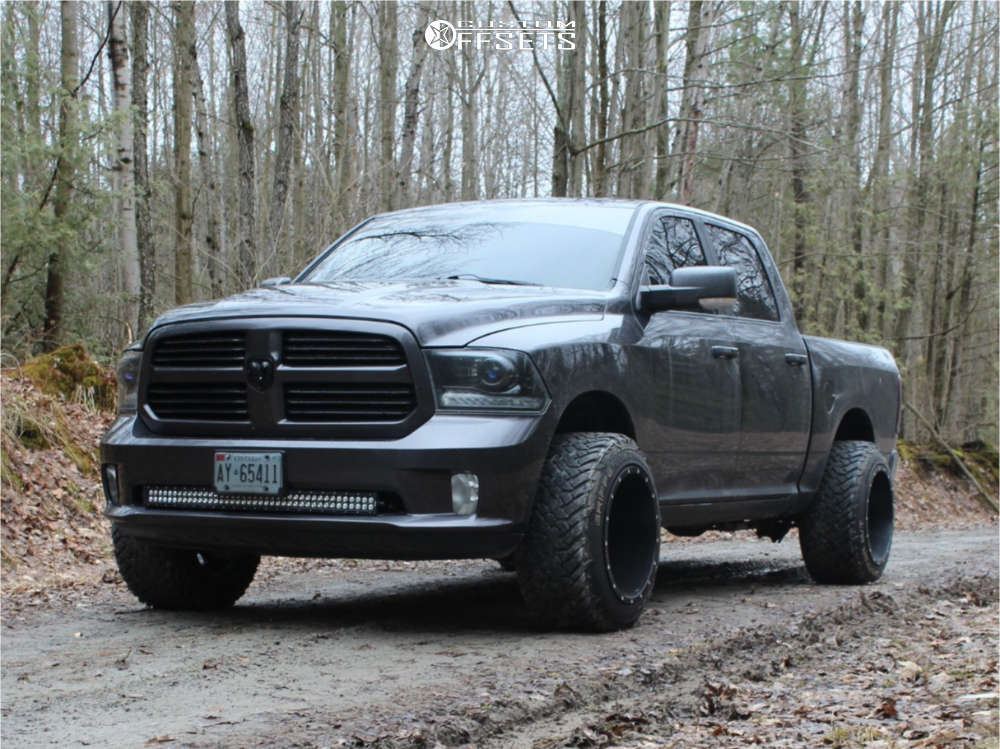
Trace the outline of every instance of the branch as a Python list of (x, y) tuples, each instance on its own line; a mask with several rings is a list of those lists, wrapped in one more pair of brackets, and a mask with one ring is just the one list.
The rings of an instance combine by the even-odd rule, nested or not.
[[(108, 20), (107, 31), (91, 61), (87, 72), (83, 78), (69, 94), (70, 98), (76, 99), (78, 92), (86, 84), (93, 72), (96, 62), (100, 57), (110, 37), (113, 23), (122, 6), (122, 2), (120, 0)], [(64, 155), (60, 153), (58, 157), (47, 186), (40, 201), (38, 210), (42, 211), (46, 205), (56, 181), (60, 166)]]
[(904, 401), (903, 405), (915, 415), (918, 419), (930, 432), (934, 438), (949, 454), (965, 475), (974, 485), (981, 496), (981, 501), (995, 513), (999, 510), (997, 502), (988, 494), (953, 448), (944, 440), (932, 424), (918, 411), (909, 403)]
[[(544, 72), (539, 64), (536, 50), (533, 44), (531, 50), (535, 67), (540, 76), (551, 99), (558, 119), (561, 125), (565, 128), (563, 113), (560, 110), (557, 98)], [(523, 26), (520, 17), (512, 0), (508, 0), (508, 4), (512, 13), (519, 24)], [(558, 67), (558, 58), (556, 64)]]

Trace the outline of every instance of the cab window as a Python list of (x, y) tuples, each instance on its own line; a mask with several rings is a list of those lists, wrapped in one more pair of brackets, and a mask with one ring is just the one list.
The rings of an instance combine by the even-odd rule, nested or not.
[(743, 234), (710, 224), (706, 224), (709, 236), (717, 255), (719, 264), (736, 269), (738, 302), (736, 309), (733, 313), (739, 316), (776, 321), (780, 318), (772, 289), (757, 252), (748, 238)]
[(645, 283), (652, 285), (669, 284), (671, 272), (676, 268), (699, 265), (705, 265), (705, 257), (694, 224), (689, 219), (672, 216), (659, 216), (654, 219), (651, 233), (647, 245), (645, 260)]

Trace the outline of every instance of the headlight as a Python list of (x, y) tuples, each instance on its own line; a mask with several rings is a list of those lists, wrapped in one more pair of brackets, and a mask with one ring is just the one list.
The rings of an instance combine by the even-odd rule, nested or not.
[(127, 349), (119, 362), (116, 372), (116, 376), (118, 387), (118, 415), (130, 415), (137, 412), (137, 398), (139, 377), (142, 355), (142, 349)]
[(433, 383), (438, 409), (443, 411), (486, 412), (504, 411), (526, 413), (543, 411), (548, 402), (548, 394), (539, 374), (528, 356), (522, 352), (497, 349), (440, 349), (425, 351)]

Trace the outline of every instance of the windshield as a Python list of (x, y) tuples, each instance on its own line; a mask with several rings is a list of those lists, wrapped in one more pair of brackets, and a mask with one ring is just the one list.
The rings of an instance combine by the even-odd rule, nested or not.
[(625, 236), (634, 207), (591, 203), (490, 204), (486, 203), (431, 207), (379, 217), (368, 222), (326, 256), (299, 281), (317, 283), (344, 281), (388, 281), (425, 278), (460, 278), (492, 283), (510, 283), (601, 290), (613, 285)]

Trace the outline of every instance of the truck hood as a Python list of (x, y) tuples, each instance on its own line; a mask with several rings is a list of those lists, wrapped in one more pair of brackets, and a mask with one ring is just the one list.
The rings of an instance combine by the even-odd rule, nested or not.
[(167, 312), (155, 321), (150, 330), (174, 323), (253, 317), (311, 317), (365, 319), (394, 323), (406, 326), (423, 346), (462, 346), (482, 336), (512, 328), (543, 323), (602, 318), (609, 298), (599, 292), (531, 286), (493, 285), (465, 279), (394, 282), (347, 282), (320, 284), (293, 284), (256, 289), (223, 299), (187, 305)]

